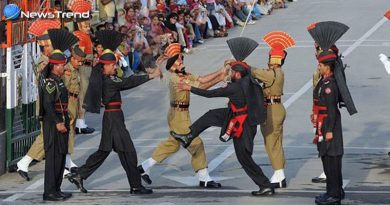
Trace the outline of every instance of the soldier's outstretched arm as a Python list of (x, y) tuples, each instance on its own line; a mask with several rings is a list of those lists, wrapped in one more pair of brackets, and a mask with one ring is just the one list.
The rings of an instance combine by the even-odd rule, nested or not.
[(228, 97), (234, 94), (237, 90), (232, 86), (229, 86), (228, 84), (228, 86), (220, 88), (209, 90), (202, 89), (194, 87), (191, 87), (190, 91), (195, 94), (198, 95), (209, 98), (218, 97)]
[(161, 73), (160, 69), (156, 69), (155, 72), (151, 73), (147, 75), (136, 76), (132, 75), (132, 76), (126, 78), (122, 78), (122, 82), (116, 85), (119, 86), (120, 90), (127, 90), (138, 86), (154, 78), (159, 77)]
[(223, 68), (221, 69), (220, 69), (212, 73), (208, 74), (204, 76), (200, 76), (198, 80), (201, 83), (207, 83), (212, 81), (217, 78), (219, 79), (221, 75), (224, 70)]

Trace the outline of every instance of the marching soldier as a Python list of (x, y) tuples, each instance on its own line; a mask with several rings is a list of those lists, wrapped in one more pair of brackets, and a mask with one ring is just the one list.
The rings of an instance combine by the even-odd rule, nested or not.
[[(49, 64), (49, 57), (52, 53), (53, 49), (47, 30), (51, 29), (60, 28), (60, 22), (53, 20), (43, 20), (39, 19), (32, 23), (29, 29), (29, 33), (36, 36), (37, 42), (40, 48), (41, 54), (36, 65), (36, 83), (39, 84), (40, 75), (45, 67)], [(30, 163), (34, 160), (41, 161), (44, 157), (45, 153), (44, 152), (43, 138), (42, 125), (41, 127), (41, 132), (36, 138), (34, 142), (30, 148), (28, 152), (22, 159), (18, 161), (17, 166), (17, 171), (19, 175), (27, 181), (31, 180), (28, 174), (28, 168)], [(39, 106), (40, 102), (38, 97), (36, 105), (37, 105), (37, 112), (39, 112)]]
[(69, 100), (68, 105), (68, 110), (70, 121), (69, 125), (70, 127), (69, 134), (68, 153), (66, 156), (66, 160), (64, 176), (68, 176), (69, 172), (74, 172), (74, 170), (78, 166), (72, 161), (71, 156), (74, 150), (74, 144), (75, 130), (76, 120), (78, 116), (79, 101), (78, 97), (80, 90), (80, 78), (78, 69), (82, 64), (86, 55), (79, 47), (77, 44), (76, 46), (71, 49), (71, 55), (70, 62), (65, 65), (65, 73), (62, 78), (66, 87), (68, 91)]
[(74, 44), (77, 43), (78, 39), (67, 31), (59, 29), (53, 29), (48, 31), (54, 50), (49, 57), (49, 63), (42, 72), (41, 80), (40, 95), (41, 102), (40, 107), (40, 115), (42, 119), (45, 156), (46, 156), (44, 183), (44, 189), (43, 200), (54, 201), (63, 201), (73, 196), (69, 193), (64, 193), (61, 191), (62, 177), (64, 170), (66, 155), (68, 151), (69, 119), (67, 110), (68, 102), (68, 92), (61, 78), (64, 72), (64, 66), (66, 63), (66, 57), (62, 52), (68, 49)]
[(77, 169), (76, 173), (68, 177), (69, 181), (75, 184), (81, 192), (86, 193), (87, 191), (83, 185), (83, 181), (91, 175), (101, 166), (113, 149), (119, 156), (122, 166), (126, 172), (130, 188), (130, 194), (151, 194), (152, 190), (144, 187), (141, 183), (141, 176), (137, 168), (137, 154), (129, 133), (124, 122), (124, 115), (121, 106), (122, 103), (120, 91), (127, 90), (136, 87), (154, 78), (158, 77), (161, 73), (160, 69), (155, 69), (155, 72), (148, 75), (135, 76), (131, 76), (127, 78), (120, 78), (116, 76), (117, 60), (113, 51), (118, 47), (122, 40), (119, 32), (107, 30), (103, 31), (99, 31), (95, 34), (105, 49), (99, 59), (99, 63), (94, 68), (91, 74), (91, 78), (85, 102), (86, 110), (92, 112), (100, 112), (101, 103), (105, 104), (105, 109), (103, 117), (102, 134), (100, 145), (98, 150), (88, 157), (85, 164)]
[[(198, 95), (210, 98), (215, 97), (225, 97), (229, 98), (229, 104), (227, 108), (222, 108), (210, 110), (197, 120), (190, 126), (190, 133), (183, 135), (171, 131), (172, 136), (181, 141), (184, 147), (190, 146), (193, 140), (197, 138), (201, 132), (212, 126), (221, 127), (220, 141), (226, 142), (232, 138), (237, 158), (242, 167), (250, 178), (259, 186), (259, 190), (251, 192), (253, 196), (269, 196), (274, 194), (274, 189), (269, 180), (264, 174), (262, 170), (255, 162), (252, 157), (254, 143), (253, 143), (256, 133), (257, 125), (265, 121), (265, 111), (263, 105), (258, 103), (263, 99), (263, 95), (261, 87), (251, 75), (251, 67), (242, 61), (258, 46), (257, 42), (247, 38), (241, 37), (228, 40), (228, 45), (236, 60), (228, 63), (232, 70), (230, 75), (232, 82), (225, 87), (211, 90), (206, 90), (194, 87), (188, 84), (182, 83), (179, 86), (181, 90), (186, 90)], [(229, 124), (233, 124), (232, 128)]]
[[(85, 110), (83, 107), (84, 99), (88, 88), (90, 75), (91, 75), (92, 68), (94, 56), (93, 55), (93, 43), (90, 36), (91, 30), (91, 23), (89, 18), (77, 18), (76, 22), (78, 30), (74, 31), (73, 34), (79, 38), (79, 47), (86, 55), (83, 65), (79, 68), (80, 80), (79, 104), (78, 117), (76, 121), (76, 134), (88, 134), (93, 133), (96, 129), (88, 127), (85, 121)], [(73, 12), (83, 12), (92, 10), (92, 5), (89, 1), (81, 0), (74, 0), (70, 7)], [(87, 4), (81, 2), (88, 2)]]
[(284, 188), (287, 186), (286, 179), (284, 172), (285, 164), (285, 159), (283, 147), (283, 126), (286, 115), (286, 111), (282, 103), (281, 98), (283, 94), (284, 78), (284, 73), (282, 69), (287, 53), (285, 49), (289, 48), (295, 45), (294, 41), (287, 33), (281, 32), (271, 32), (263, 37), (264, 41), (272, 48), (269, 55), (268, 69), (256, 69), (252, 70), (253, 76), (263, 82), (263, 89), (267, 111), (267, 121), (261, 124), (261, 131), (264, 138), (264, 142), (267, 153), (272, 165), (274, 172), (273, 176), (271, 178), (271, 182), (274, 188)]
[[(168, 123), (170, 130), (182, 134), (186, 134), (190, 131), (189, 128), (191, 120), (189, 112), (190, 100), (190, 92), (186, 91), (178, 90), (177, 86), (180, 81), (184, 81), (192, 85), (192, 86), (207, 89), (224, 79), (224, 69), (220, 70), (205, 76), (200, 76), (192, 74), (186, 73), (183, 63), (180, 44), (176, 43), (172, 43), (166, 49), (164, 58), (169, 58), (167, 62), (166, 68), (170, 73), (169, 81), (170, 101), (170, 108), (168, 114)], [(200, 187), (209, 188), (220, 188), (221, 184), (214, 181), (212, 179), (209, 175), (207, 168), (208, 165), (203, 142), (200, 138), (196, 138), (188, 148), (187, 146), (187, 151), (191, 154), (192, 158), (191, 162), (194, 170), (198, 174)], [(170, 135), (168, 138), (160, 143), (154, 151), (152, 157), (144, 161), (139, 167), (142, 177), (146, 183), (152, 183), (149, 176), (146, 172), (157, 163), (160, 163), (180, 149), (180, 142)]]

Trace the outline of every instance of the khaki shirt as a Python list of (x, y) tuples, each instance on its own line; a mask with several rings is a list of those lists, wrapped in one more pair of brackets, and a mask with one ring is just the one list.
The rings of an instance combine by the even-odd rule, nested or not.
[(69, 93), (79, 94), (80, 90), (80, 80), (79, 71), (72, 66), (70, 62), (69, 63), (65, 65), (65, 72), (63, 76), (62, 77), (65, 85), (68, 90)]
[(175, 73), (172, 73), (170, 77), (169, 87), (170, 91), (170, 102), (179, 102), (183, 103), (184, 102), (189, 104), (190, 100), (190, 92), (188, 91), (178, 91), (176, 87), (178, 83), (182, 80), (186, 83), (194, 87), (199, 87), (200, 83), (199, 80), (198, 82), (199, 76), (197, 75), (191, 74), (182, 77)]
[(49, 58), (46, 56), (42, 54), (39, 58), (37, 63), (36, 64), (37, 72), (38, 74), (37, 79), (39, 79), (40, 75), (44, 68), (48, 65), (49, 61)]
[(252, 75), (256, 78), (260, 80), (264, 83), (263, 89), (264, 95), (265, 98), (272, 97), (279, 97), (283, 95), (284, 77), (284, 72), (279, 68), (274, 70), (270, 69), (252, 69)]

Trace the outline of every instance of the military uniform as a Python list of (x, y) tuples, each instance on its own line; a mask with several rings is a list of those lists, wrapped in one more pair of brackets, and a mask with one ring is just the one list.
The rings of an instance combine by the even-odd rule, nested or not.
[(78, 117), (78, 108), (79, 102), (78, 97), (80, 90), (80, 80), (79, 71), (72, 66), (69, 62), (65, 67), (65, 72), (63, 76), (63, 79), (64, 83), (68, 90), (69, 96), (68, 110), (70, 121), (69, 141), (68, 148), (68, 154), (72, 154), (74, 150), (74, 142), (75, 132), (76, 120)]
[[(258, 103), (264, 99), (261, 87), (252, 77), (250, 67), (243, 60), (252, 53), (259, 44), (254, 40), (242, 37), (238, 37), (227, 41), (229, 47), (236, 60), (229, 63), (232, 70), (232, 82), (225, 87), (209, 90), (200, 89), (195, 87), (190, 87), (190, 91), (195, 94), (209, 98), (220, 97), (225, 97), (229, 99), (229, 103), (227, 108), (222, 108), (210, 110), (192, 124), (190, 127), (191, 132), (185, 135), (172, 132), (171, 134), (179, 140), (181, 140), (184, 147), (191, 145), (191, 142), (196, 139), (199, 134), (211, 126), (221, 127), (220, 140), (225, 142), (232, 138), (237, 158), (242, 167), (246, 173), (260, 189), (252, 192), (252, 195), (257, 196), (274, 195), (274, 190), (269, 180), (264, 174), (261, 168), (255, 162), (252, 157), (254, 142), (254, 138), (256, 134), (256, 126), (265, 121), (265, 111), (263, 105)], [(233, 127), (229, 139), (225, 138), (227, 130)], [(241, 77), (237, 77), (238, 72)], [(233, 126), (229, 125), (233, 123)]]
[[(323, 163), (323, 167), (325, 174), (327, 177), (327, 194), (332, 197), (340, 199), (342, 192), (342, 155), (344, 154), (343, 145), (343, 140), (341, 120), (341, 116), (338, 108), (339, 96), (339, 91), (335, 80), (332, 76), (322, 80), (315, 88), (313, 94), (314, 99), (318, 99), (317, 105), (319, 109), (318, 117), (316, 123), (318, 124), (317, 133), (321, 138), (322, 135), (322, 140), (320, 139), (317, 144), (318, 151)], [(326, 132), (333, 132), (333, 139), (329, 141), (325, 140)]]
[(254, 77), (260, 80), (264, 83), (263, 90), (264, 96), (266, 100), (265, 104), (267, 108), (267, 118), (266, 122), (261, 124), (261, 131), (264, 138), (265, 145), (267, 153), (272, 165), (272, 168), (275, 170), (284, 169), (285, 165), (285, 159), (283, 147), (283, 125), (286, 115), (286, 111), (281, 101), (281, 97), (283, 94), (284, 77), (284, 73), (280, 67), (276, 69), (255, 69), (251, 71)]
[[(79, 102), (79, 109), (78, 114), (84, 118), (85, 110), (83, 107), (84, 99), (88, 88), (90, 75), (91, 75), (93, 58), (93, 44), (91, 39), (89, 35), (88, 34), (81, 31), (76, 31), (75, 30), (74, 35), (78, 37), (80, 41), (79, 46), (87, 56), (86, 56), (84, 65), (80, 66), (79, 70), (80, 80)], [(77, 127), (77, 124), (75, 129), (79, 128), (78, 133), (84, 133), (83, 130), (87, 130), (86, 133), (91, 133), (95, 130), (93, 128), (83, 127)], [(79, 120), (85, 120), (80, 118), (79, 118)], [(85, 121), (83, 121), (83, 124), (85, 124)]]
[(65, 166), (65, 158), (68, 151), (68, 133), (60, 133), (56, 128), (56, 123), (64, 123), (66, 128), (69, 130), (69, 119), (67, 111), (68, 93), (66, 88), (61, 78), (55, 74), (51, 73), (46, 80), (42, 93), (43, 97), (42, 107), (44, 111), (43, 118), (43, 125), (44, 147), (46, 157), (44, 183), (44, 195), (55, 194), (61, 191), (60, 189), (62, 182), (63, 174)]
[(128, 90), (138, 86), (150, 80), (149, 75), (137, 76), (131, 76), (127, 78), (120, 78), (113, 74), (103, 74), (105, 71), (105, 65), (110, 66), (116, 66), (116, 57), (113, 51), (118, 47), (121, 42), (120, 33), (108, 30), (96, 32), (96, 36), (103, 46), (105, 50), (99, 59), (99, 63), (94, 68), (92, 72), (85, 103), (87, 111), (94, 112), (100, 112), (100, 107), (102, 103), (105, 107), (102, 123), (102, 127), (100, 144), (98, 150), (89, 156), (85, 164), (79, 167), (76, 174), (70, 176), (69, 180), (77, 186), (81, 192), (88, 192), (83, 186), (83, 180), (86, 179), (96, 171), (101, 166), (112, 150), (117, 153), (121, 162), (122, 166), (126, 173), (129, 185), (131, 186), (130, 193), (135, 194), (151, 194), (152, 190), (144, 188), (141, 183), (141, 176), (137, 166), (137, 154), (131, 136), (126, 128), (124, 114), (121, 108), (122, 101), (121, 96), (121, 91)]
[(127, 90), (149, 81), (148, 76), (131, 76), (128, 78), (121, 78), (114, 76), (103, 76), (103, 88), (102, 101), (106, 108), (103, 117), (102, 135), (98, 151), (89, 156), (84, 165), (79, 167), (78, 172), (82, 179), (86, 179), (98, 169), (113, 149), (117, 153), (124, 169), (125, 169), (129, 183), (132, 188), (142, 187), (140, 174), (137, 168), (137, 154), (133, 143), (124, 123), (124, 116), (121, 107), (122, 102), (121, 98), (120, 91)]
[[(173, 131), (180, 134), (186, 134), (190, 132), (189, 128), (191, 124), (190, 114), (188, 109), (190, 104), (190, 91), (177, 91), (177, 84), (180, 82), (181, 78), (185, 78), (183, 80), (194, 87), (198, 87), (200, 83), (196, 80), (200, 77), (192, 74), (180, 77), (177, 73), (172, 73), (170, 77), (169, 87), (170, 95), (170, 107), (167, 118), (170, 131)], [(192, 157), (191, 163), (193, 168), (195, 172), (202, 169), (207, 168), (207, 161), (203, 142), (200, 138), (196, 138), (187, 149), (190, 153)], [(168, 136), (168, 139), (159, 143), (159, 144), (153, 153), (152, 158), (158, 162), (161, 162), (167, 158), (171, 155), (177, 152), (180, 148), (180, 143), (174, 138), (172, 136)]]

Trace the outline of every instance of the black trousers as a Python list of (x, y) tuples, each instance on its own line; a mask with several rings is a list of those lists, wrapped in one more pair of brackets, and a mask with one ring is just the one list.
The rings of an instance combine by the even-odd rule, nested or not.
[(326, 155), (321, 157), (323, 163), (323, 167), (325, 174), (327, 178), (326, 190), (328, 195), (332, 197), (339, 198), (341, 198), (341, 193), (343, 184), (342, 173), (342, 155), (338, 156), (330, 156)]
[[(126, 152), (118, 151), (117, 153), (121, 162), (122, 166), (126, 172), (127, 177), (130, 187), (135, 188), (137, 188), (141, 186), (141, 177), (138, 169), (137, 168), (137, 156), (135, 150), (133, 151), (135, 152)], [(89, 156), (86, 162), (83, 166), (79, 167), (78, 172), (83, 179), (86, 179), (96, 171), (103, 163), (108, 156), (109, 156), (110, 152), (108, 151), (97, 150), (96, 152)]]
[(55, 143), (53, 143), (53, 144), (50, 148), (45, 150), (45, 165), (44, 186), (44, 194), (53, 194), (57, 192), (61, 191), (61, 186), (63, 178), (63, 174), (65, 167), (66, 154), (62, 154), (59, 152), (59, 148), (57, 147)]
[[(234, 138), (233, 140), (236, 156), (239, 162), (242, 166), (247, 175), (260, 187), (263, 188), (270, 187), (271, 185), (269, 180), (264, 174), (261, 168), (256, 163), (252, 158), (253, 148), (253, 144), (254, 138), (256, 134), (256, 126), (244, 126), (244, 132), (240, 138)], [(225, 122), (228, 116), (229, 112), (228, 108), (217, 109), (211, 110), (206, 113), (191, 125), (191, 133), (193, 136), (197, 136), (206, 129), (212, 126), (220, 127), (225, 126)]]

